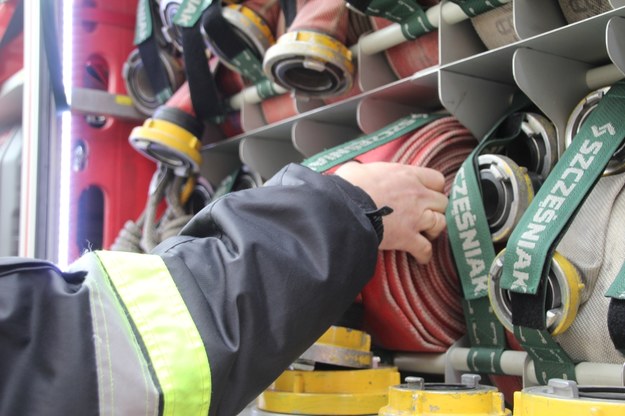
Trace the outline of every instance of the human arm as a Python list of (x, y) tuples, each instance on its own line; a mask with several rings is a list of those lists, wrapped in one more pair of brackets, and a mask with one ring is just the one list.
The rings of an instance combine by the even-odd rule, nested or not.
[[(177, 238), (158, 248), (157, 253), (163, 256), (204, 337), (214, 382), (211, 415), (231, 415), (251, 400), (341, 316), (373, 274), (378, 248), (378, 239), (367, 215), (377, 209), (369, 193), (382, 205), (389, 205), (396, 211), (385, 218), (384, 243), (388, 247), (406, 247), (413, 242), (405, 236), (411, 234), (399, 215), (421, 216), (419, 210), (431, 209), (431, 204), (414, 200), (431, 196), (419, 181), (422, 172), (395, 164), (378, 164), (361, 169), (357, 166), (330, 176), (319, 175), (300, 166), (290, 165), (262, 188), (238, 192), (221, 199), (196, 216)], [(393, 243), (393, 236), (404, 239), (402, 244)], [(419, 189), (408, 192), (401, 190), (410, 186)], [(206, 259), (218, 259), (217, 265), (211, 264)], [(391, 178), (387, 184), (381, 177)], [(426, 261), (427, 255), (419, 260)]]

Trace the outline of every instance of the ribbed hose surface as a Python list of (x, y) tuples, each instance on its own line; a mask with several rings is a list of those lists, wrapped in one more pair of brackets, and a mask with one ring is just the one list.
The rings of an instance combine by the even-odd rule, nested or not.
[(564, 333), (556, 338), (566, 352), (576, 361), (623, 363), (623, 356), (614, 347), (610, 339), (607, 327), (607, 313), (610, 299), (604, 296), (607, 289), (614, 279), (625, 259), (625, 235), (623, 231), (625, 224), (625, 173), (601, 178), (585, 201), (557, 248), (557, 250), (574, 264), (583, 276), (587, 287), (591, 294), (589, 299), (580, 307), (578, 314), (570, 328)]
[[(384, 52), (388, 63), (394, 73), (398, 79), (402, 79), (412, 75), (416, 72), (435, 65), (439, 64), (439, 53), (438, 30), (436, 30), (425, 34), (414, 40), (408, 40), (388, 49)], [(374, 30), (380, 30), (392, 24), (389, 20), (378, 17), (372, 17), (371, 19)]]
[[(443, 352), (464, 333), (464, 321), (460, 299), (461, 291), (446, 234), (444, 233), (434, 241), (432, 262), (420, 266), (407, 252), (393, 251), (382, 251), (379, 256), (375, 275), (362, 292), (362, 301), (364, 309), (365, 330), (371, 334), (374, 343), (383, 348), (402, 351)], [(441, 171), (446, 178), (445, 193), (449, 192), (455, 173), (478, 142), (454, 117), (446, 117), (433, 122), (414, 133), (403, 138), (399, 149), (397, 143), (392, 143), (390, 147), (364, 155), (358, 159), (362, 161), (386, 160), (418, 166), (425, 166)]]
[(288, 29), (289, 32), (307, 30), (322, 33), (330, 36), (341, 43), (345, 44), (347, 39), (349, 20), (349, 12), (343, 0), (297, 0), (297, 14), (291, 25)]
[(481, 40), (488, 49), (493, 49), (510, 44), (519, 40), (519, 38), (514, 27), (513, 14), (513, 2), (510, 2), (477, 16), (472, 18), (471, 22)]

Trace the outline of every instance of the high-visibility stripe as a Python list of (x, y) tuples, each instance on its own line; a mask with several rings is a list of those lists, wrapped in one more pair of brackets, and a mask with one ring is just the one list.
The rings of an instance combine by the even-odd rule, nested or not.
[(183, 415), (187, 416), (208, 414), (211, 395), (211, 380), (210, 367), (203, 343), (196, 326), (164, 262), (159, 256), (134, 253), (98, 251), (97, 254), (109, 278), (132, 320), (143, 343), (163, 394), (163, 416)]

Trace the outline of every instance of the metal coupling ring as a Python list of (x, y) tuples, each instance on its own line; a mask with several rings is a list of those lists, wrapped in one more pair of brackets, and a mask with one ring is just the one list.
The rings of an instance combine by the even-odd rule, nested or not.
[(326, 97), (337, 96), (351, 89), (354, 82), (354, 68), (351, 51), (344, 45), (328, 35), (309, 31), (292, 31), (280, 36), (276, 44), (271, 47), (264, 56), (263, 69), (265, 73), (271, 80), (287, 89), (292, 90), (297, 94), (314, 97)]
[(621, 416), (625, 414), (625, 387), (591, 386), (587, 387), (579, 386), (574, 380), (550, 379), (546, 386), (528, 387), (519, 392), (515, 392), (514, 401), (515, 416), (559, 416), (582, 415)]
[[(590, 93), (579, 102), (570, 115), (565, 130), (565, 145), (568, 147), (592, 111), (594, 111), (600, 101), (605, 95), (609, 91), (610, 87), (604, 87)], [(625, 143), (622, 143), (617, 149), (608, 163), (603, 173), (603, 176), (615, 175), (625, 171)]]
[(479, 173), (484, 207), (493, 242), (499, 242), (507, 239), (534, 197), (534, 190), (529, 176), (526, 169), (517, 165), (513, 160), (505, 156), (492, 154), (487, 154), (478, 156)]
[(311, 346), (298, 358), (314, 362), (334, 365), (351, 368), (371, 368), (373, 364), (373, 354), (370, 350), (371, 344), (371, 338), (369, 334), (355, 329), (337, 326), (332, 326)]
[[(202, 161), (201, 152), (201, 138), (194, 129), (186, 126), (184, 122), (176, 122), (173, 117), (162, 118), (154, 117), (146, 120), (142, 126), (138, 126), (133, 129), (129, 137), (130, 144), (138, 151), (153, 160), (172, 168), (178, 176), (188, 176), (190, 172), (199, 173)], [(174, 113), (175, 109), (169, 112)]]
[(521, 125), (521, 135), (524, 137), (519, 137), (506, 145), (504, 154), (512, 159), (519, 165), (527, 168), (528, 172), (539, 176), (543, 180), (548, 176), (557, 160), (558, 150), (558, 142), (556, 129), (552, 122), (547, 118), (539, 114), (530, 112), (523, 114), (523, 119)]
[(373, 369), (339, 370), (333, 371), (298, 371), (288, 370), (284, 372), (258, 397), (257, 406), (261, 411), (290, 414), (323, 415), (355, 415), (374, 414), (387, 403), (389, 388), (400, 382), (400, 375), (396, 367), (381, 367)]
[(183, 0), (159, 0), (159, 15), (162, 23), (161, 28), (162, 33), (165, 40), (174, 47), (177, 51), (181, 52), (183, 51), (182, 38), (182, 32), (180, 27), (174, 23), (174, 17), (177, 13)]
[(394, 386), (389, 389), (389, 401), (387, 406), (380, 408), (379, 416), (388, 416), (403, 415), (408, 416), (435, 415), (507, 416), (511, 415), (510, 410), (506, 409), (504, 397), (495, 387), (479, 384), (480, 376), (476, 374), (462, 374), (460, 383), (425, 383), (422, 377), (406, 377), (404, 384)]
[[(545, 318), (546, 328), (553, 336), (561, 334), (567, 330), (576, 318), (579, 307), (583, 300), (585, 287), (580, 274), (573, 264), (558, 252), (554, 252), (547, 279), (547, 288)], [(501, 288), (500, 283), (504, 262), (505, 248), (496, 257), (491, 265), (488, 278), (488, 292), (490, 303), (494, 313), (502, 324), (508, 331), (513, 332), (511, 296), (509, 291)]]
[[(252, 52), (261, 62), (268, 48), (275, 43), (273, 31), (261, 16), (256, 13), (253, 9), (239, 4), (232, 4), (222, 8), (222, 15), (226, 21), (230, 24), (237, 35), (247, 46)], [(221, 50), (218, 44), (206, 34), (205, 29), (201, 24), (201, 31), (207, 45), (216, 56), (229, 68), (234, 71), (237, 71), (236, 66), (228, 59), (228, 54)]]
[[(123, 67), (122, 73), (124, 78), (126, 89), (133, 102), (134, 106), (142, 113), (150, 117), (162, 103), (157, 98), (151, 85), (139, 53), (139, 49), (134, 49), (129, 56)], [(184, 81), (185, 77), (183, 69), (177, 60), (169, 54), (159, 50), (159, 57), (165, 70), (172, 91), (175, 91)]]

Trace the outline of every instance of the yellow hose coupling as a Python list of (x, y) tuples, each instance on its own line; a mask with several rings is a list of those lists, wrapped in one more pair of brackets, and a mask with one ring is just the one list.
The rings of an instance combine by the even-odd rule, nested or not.
[(371, 368), (373, 363), (373, 355), (370, 350), (371, 344), (371, 339), (370, 335), (362, 331), (344, 327), (336, 326), (332, 326), (310, 347), (298, 358), (301, 360), (334, 365), (352, 368)]
[[(604, 87), (590, 93), (579, 102), (570, 115), (565, 130), (565, 145), (568, 147), (579, 131), (591, 112), (595, 110), (601, 100), (611, 87)], [(622, 143), (614, 153), (603, 172), (603, 176), (615, 175), (625, 171), (625, 143)]]
[(166, 119), (158, 118), (157, 112), (154, 117), (146, 120), (143, 125), (134, 128), (129, 137), (130, 144), (137, 150), (149, 158), (172, 168), (178, 176), (187, 176), (190, 172), (199, 173), (202, 158), (200, 153), (201, 143), (198, 132), (192, 132), (182, 124)]
[(511, 416), (510, 410), (506, 409), (503, 394), (494, 387), (479, 384), (480, 376), (475, 374), (463, 374), (460, 384), (426, 383), (419, 377), (406, 377), (405, 383), (390, 388), (388, 405), (380, 409), (379, 416), (422, 416), (433, 415), (440, 416), (453, 415), (476, 416)]
[[(243, 5), (237, 4), (229, 4), (222, 8), (222, 16), (232, 27), (238, 36), (261, 62), (268, 48), (275, 43), (275, 39), (272, 28), (267, 24), (263, 18), (252, 9)], [(227, 53), (220, 48), (217, 42), (207, 35), (203, 26), (201, 26), (201, 31), (207, 44), (217, 57), (228, 67), (232, 70), (237, 71), (236, 66), (230, 60)]]
[[(580, 274), (572, 263), (558, 252), (554, 252), (551, 262), (547, 282), (547, 290), (545, 316), (546, 328), (553, 336), (561, 334), (567, 330), (576, 318), (580, 304), (584, 301), (586, 296), (585, 287)], [(504, 265), (505, 248), (496, 257), (491, 266), (488, 279), (488, 293), (491, 306), (498, 319), (507, 330), (513, 333), (511, 297), (509, 291), (501, 288), (500, 281)]]
[(351, 89), (354, 82), (354, 68), (351, 51), (344, 45), (328, 35), (309, 31), (292, 31), (280, 36), (276, 44), (269, 48), (265, 55), (262, 68), (269, 79), (289, 90), (293, 90), (297, 94), (314, 97), (326, 97), (337, 96)]
[(344, 370), (330, 371), (298, 371), (288, 370), (281, 374), (272, 385), (259, 396), (257, 403), (260, 410), (270, 412), (305, 415), (365, 415), (376, 414), (380, 408), (387, 403), (389, 387), (398, 384), (401, 379), (396, 367), (380, 367), (372, 369)]
[(514, 416), (620, 416), (625, 415), (625, 387), (590, 387), (578, 386), (574, 380), (551, 379), (546, 386), (539, 386), (526, 388), (514, 393)]

